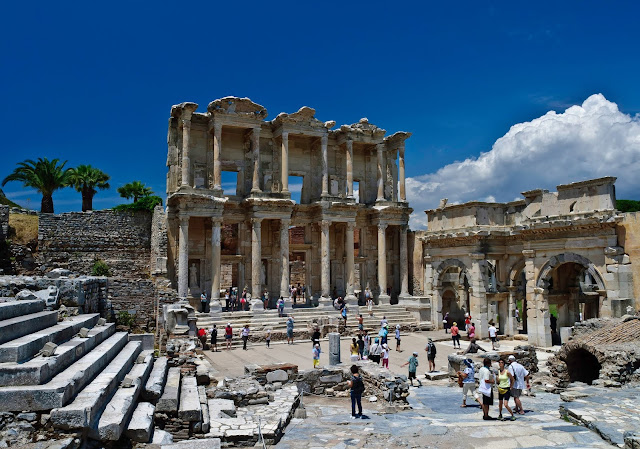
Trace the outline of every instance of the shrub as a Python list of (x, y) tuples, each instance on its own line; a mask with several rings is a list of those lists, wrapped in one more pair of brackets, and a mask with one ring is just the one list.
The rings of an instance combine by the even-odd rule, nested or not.
[(640, 201), (619, 199), (616, 202), (616, 209), (623, 213), (628, 212), (633, 212), (640, 211)]
[(154, 208), (158, 205), (162, 205), (163, 203), (162, 198), (155, 196), (146, 196), (133, 203), (123, 204), (114, 207), (113, 209), (119, 211), (146, 211), (153, 212)]
[(118, 312), (116, 319), (117, 324), (120, 325), (128, 327), (132, 327), (135, 322), (135, 315), (130, 314), (127, 310), (122, 310)]
[(110, 272), (108, 266), (103, 260), (97, 259), (94, 263), (92, 267), (91, 272), (93, 276), (109, 276)]

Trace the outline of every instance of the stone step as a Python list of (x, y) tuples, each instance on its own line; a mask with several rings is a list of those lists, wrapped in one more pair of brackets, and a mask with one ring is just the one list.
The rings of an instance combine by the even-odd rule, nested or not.
[(153, 368), (148, 380), (142, 392), (142, 398), (147, 401), (154, 403), (156, 403), (162, 395), (167, 376), (168, 366), (168, 359), (165, 357), (160, 357), (155, 360)]
[(173, 367), (168, 370), (167, 378), (162, 396), (161, 396), (156, 405), (156, 411), (169, 414), (176, 414), (178, 410), (181, 373), (180, 367)]
[(47, 383), (42, 385), (0, 387), (0, 411), (46, 411), (56, 408), (62, 407), (68, 403), (87, 385), (97, 376), (124, 347), (128, 341), (128, 333), (120, 332), (110, 337), (79, 360), (57, 375)]
[(178, 418), (184, 421), (197, 422), (202, 420), (202, 409), (198, 393), (197, 381), (195, 377), (191, 376), (182, 378), (178, 416)]
[(92, 328), (97, 322), (100, 317), (99, 314), (87, 314), (75, 316), (49, 327), (13, 340), (0, 345), (0, 363), (9, 362), (21, 362), (30, 358), (43, 348), (44, 344), (48, 342), (59, 344), (71, 338), (78, 333), (81, 328)]
[(45, 305), (44, 300), (18, 300), (0, 303), (0, 321), (1, 321), (20, 316), (39, 312), (43, 311)]
[(153, 432), (153, 420), (155, 411), (155, 407), (153, 404), (146, 402), (140, 402), (133, 413), (133, 414), (126, 431), (126, 435), (133, 441), (141, 443), (148, 443), (151, 439)]
[(103, 326), (96, 326), (90, 330), (87, 338), (75, 337), (57, 347), (55, 351), (55, 356), (49, 357), (39, 356), (22, 363), (0, 363), (0, 386), (37, 385), (46, 383), (54, 376), (68, 367), (115, 333), (115, 324), (110, 323)]
[[(268, 316), (267, 317), (258, 315), (251, 317), (233, 317), (222, 319), (218, 317), (213, 317), (206, 315), (197, 318), (197, 325), (201, 326), (215, 324), (219, 326), (224, 325), (229, 322), (234, 323), (247, 323), (255, 325), (270, 324), (278, 323), (285, 324), (287, 319), (286, 317)], [(406, 312), (395, 312), (385, 315), (388, 322), (395, 322), (399, 323), (408, 321), (412, 322), (417, 321), (411, 313)], [(333, 314), (323, 314), (307, 315), (301, 316), (293, 313), (296, 322), (309, 322), (315, 319), (326, 318), (332, 318), (335, 320), (342, 320), (341, 316), (337, 313)], [(382, 315), (372, 318), (363, 314), (364, 322), (379, 325)], [(347, 322), (357, 323), (355, 314), (350, 314), (348, 318)]]
[(100, 373), (97, 377), (78, 394), (72, 402), (65, 406), (51, 411), (51, 420), (55, 428), (67, 430), (89, 428), (97, 419), (100, 412), (111, 398), (125, 376), (134, 364), (142, 346), (140, 342), (129, 342), (125, 347)]
[(89, 430), (89, 437), (102, 441), (115, 441), (119, 440), (128, 425), (136, 407), (136, 403), (141, 392), (150, 374), (153, 364), (153, 351), (143, 351), (144, 359), (143, 363), (135, 364), (127, 376), (132, 379), (132, 384), (129, 388), (122, 387), (117, 390), (112, 398), (106, 406), (100, 418), (96, 429)]
[(56, 324), (58, 320), (58, 312), (54, 311), (43, 311), (19, 316), (0, 321), (0, 344), (34, 333), (45, 328), (50, 327)]

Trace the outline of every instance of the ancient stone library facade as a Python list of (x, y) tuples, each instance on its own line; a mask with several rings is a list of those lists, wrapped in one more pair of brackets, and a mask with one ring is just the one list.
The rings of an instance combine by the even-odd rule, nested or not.
[[(307, 106), (292, 114), (281, 113), (268, 122), (266, 109), (246, 98), (226, 97), (209, 103), (206, 114), (195, 112), (198, 104), (184, 103), (172, 107), (168, 133), (167, 218), (167, 273), (177, 287), (179, 298), (197, 297), (205, 290), (214, 301), (229, 287), (247, 288), (257, 298), (266, 290), (272, 299), (289, 295), (289, 285), (294, 282), (305, 285), (309, 296), (323, 304), (336, 294), (355, 302), (369, 287), (378, 302), (409, 296), (407, 238), (410, 209), (405, 195), (404, 146), (409, 133), (399, 132), (387, 137), (385, 131), (362, 118), (358, 123), (336, 127), (333, 121), (323, 122), (315, 118), (315, 111)], [(300, 202), (291, 200), (290, 183), (293, 179), (301, 187)], [(223, 185), (223, 175), (232, 177), (232, 185)], [(160, 258), (160, 271), (165, 259)]]
[(541, 346), (552, 346), (552, 327), (559, 333), (581, 319), (620, 316), (636, 308), (632, 273), (638, 269), (629, 255), (637, 246), (637, 223), (635, 214), (621, 214), (615, 210), (614, 178), (610, 177), (557, 186), (557, 192), (538, 190), (523, 192), (523, 199), (507, 203), (473, 202), (448, 206), (445, 199), (438, 208), (426, 211), (429, 220), (428, 231), (416, 233), (422, 249), (414, 253), (414, 259), (421, 259), (423, 272), (415, 278), (424, 294), (432, 299), (432, 321), (440, 325), (447, 311), (452, 321), (463, 322), (465, 312), (471, 312), (479, 336), (486, 337), (491, 320), (503, 334), (528, 333), (529, 342)]

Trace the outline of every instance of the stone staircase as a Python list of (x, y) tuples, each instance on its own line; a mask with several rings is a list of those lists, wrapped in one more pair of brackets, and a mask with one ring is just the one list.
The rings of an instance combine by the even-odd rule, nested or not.
[[(152, 442), (154, 415), (147, 412), (154, 407), (151, 401), (157, 400), (163, 392), (167, 370), (167, 360), (163, 358), (154, 361), (153, 350), (144, 348), (141, 340), (124, 332), (116, 332), (115, 324), (100, 322), (98, 314), (84, 314), (58, 321), (58, 311), (45, 310), (45, 302), (41, 300), (18, 301), (11, 298), (0, 298), (0, 412), (35, 412), (47, 422), (42, 426), (52, 426), (63, 438), (65, 432), (82, 432), (85, 438), (107, 442), (136, 435), (139, 442)], [(41, 354), (45, 344), (56, 344), (53, 355)], [(139, 402), (143, 398), (151, 402)], [(146, 426), (147, 432), (139, 430)]]

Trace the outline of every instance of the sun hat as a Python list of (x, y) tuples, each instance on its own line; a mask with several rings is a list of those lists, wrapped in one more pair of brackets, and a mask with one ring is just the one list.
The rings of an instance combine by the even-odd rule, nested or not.
[(428, 339), (429, 342), (432, 342), (433, 340), (430, 336)]
[(515, 361), (516, 359), (514, 355), (510, 355), (508, 358), (508, 361)]
[(400, 329), (400, 325), (398, 323), (396, 326), (396, 329)]
[(453, 322), (453, 326), (457, 326), (457, 322)]
[(414, 351), (413, 354), (414, 356), (418, 356), (418, 352), (416, 351)]
[(471, 367), (473, 366), (473, 362), (472, 359), (468, 358), (464, 360), (465, 365), (469, 366), (467, 367)]

